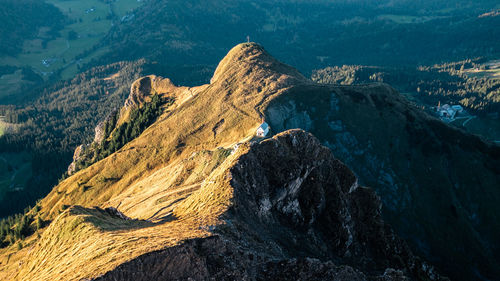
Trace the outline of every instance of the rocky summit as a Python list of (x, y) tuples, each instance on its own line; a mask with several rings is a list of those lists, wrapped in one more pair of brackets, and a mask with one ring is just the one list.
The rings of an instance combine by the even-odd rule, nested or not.
[(358, 186), (356, 177), (347, 167), (334, 157), (329, 149), (322, 146), (314, 136), (301, 130), (289, 130), (264, 141), (241, 145), (235, 153), (232, 166), (227, 172), (232, 195), (232, 204), (222, 216), (223, 224), (213, 228), (213, 235), (203, 238), (187, 240), (178, 246), (145, 254), (121, 265), (95, 280), (184, 280), (190, 278), (197, 280), (288, 280), (297, 278), (301, 280), (409, 280), (413, 279), (442, 280), (432, 267), (413, 255), (405, 243), (394, 235), (393, 231), (381, 220), (379, 199), (371, 189)]
[[(21, 250), (10, 248), (0, 250), (0, 279), (5, 280), (447, 280), (446, 276), (494, 275), (498, 271), (497, 240), (499, 230), (495, 201), (499, 197), (498, 148), (443, 124), (408, 104), (394, 89), (384, 84), (352, 86), (318, 85), (307, 79), (293, 68), (277, 61), (258, 44), (246, 43), (235, 46), (220, 63), (210, 83), (195, 88), (175, 86), (169, 79), (153, 76), (142, 77), (131, 86), (131, 94), (124, 107), (99, 124), (95, 141), (79, 148), (77, 162), (85, 155), (85, 163), (75, 163), (72, 175), (58, 184), (40, 203), (36, 214), (46, 223), (37, 235), (32, 235)], [(263, 121), (270, 125), (270, 132), (264, 139), (254, 134)], [(469, 255), (452, 261), (447, 254), (468, 251)], [(458, 160), (452, 156), (462, 152), (466, 157)], [(476, 248), (456, 247), (466, 242)], [(466, 179), (475, 172), (480, 173), (472, 179)], [(407, 155), (408, 147), (416, 148)]]

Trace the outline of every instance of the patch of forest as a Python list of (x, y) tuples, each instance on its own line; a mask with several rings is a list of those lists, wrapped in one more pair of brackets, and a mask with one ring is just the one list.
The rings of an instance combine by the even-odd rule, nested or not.
[(74, 150), (79, 145), (83, 143), (89, 143), (93, 136), (95, 127), (99, 121), (104, 119), (114, 108), (120, 108), (128, 95), (131, 83), (149, 71), (148, 65), (143, 59), (135, 62), (121, 62), (94, 68), (78, 75), (74, 79), (57, 83), (53, 86), (45, 89), (35, 100), (19, 105), (0, 106), (0, 116), (5, 116), (4, 121), (19, 125), (19, 129), (13, 134), (6, 134), (0, 137), (0, 152), (14, 152), (25, 151), (31, 154), (33, 175), (22, 190), (11, 190), (0, 203), (0, 218), (21, 211), (26, 207), (49, 192), (70, 164)]
[(500, 78), (476, 77), (467, 74), (466, 69), (479, 69), (484, 68), (484, 59), (470, 60), (441, 64), (432, 66), (408, 67), (389, 67), (346, 65), (339, 67), (329, 67), (314, 71), (311, 79), (320, 83), (349, 85), (376, 82), (383, 82), (391, 85), (403, 93), (411, 93), (419, 100), (428, 105), (437, 105), (438, 103), (461, 104), (470, 112), (483, 116), (500, 112)]
[(35, 37), (38, 33), (40, 27), (44, 27), (49, 28), (48, 37), (56, 37), (58, 32), (64, 24), (65, 18), (61, 11), (54, 6), (40, 0), (2, 0), (0, 7), (0, 56), (7, 55), (14, 56), (19, 53), (25, 40)]
[(24, 213), (19, 213), (0, 220), (0, 248), (2, 248), (15, 244), (17, 245), (17, 249), (19, 250), (23, 248), (23, 240), (28, 237), (32, 235), (45, 226), (48, 223), (42, 219), (39, 214), (40, 207), (37, 203), (33, 208), (29, 207), (25, 208)]
[(152, 124), (162, 112), (162, 105), (170, 105), (174, 103), (174, 98), (163, 98), (156, 94), (152, 96), (151, 101), (131, 110), (129, 120), (121, 124), (116, 127), (119, 116), (119, 111), (115, 111), (107, 118), (104, 127), (104, 135), (102, 143), (92, 143), (88, 146), (83, 148), (79, 158), (75, 165), (75, 172), (85, 168), (100, 160), (101, 160), (118, 150), (126, 144), (137, 137), (148, 127)]

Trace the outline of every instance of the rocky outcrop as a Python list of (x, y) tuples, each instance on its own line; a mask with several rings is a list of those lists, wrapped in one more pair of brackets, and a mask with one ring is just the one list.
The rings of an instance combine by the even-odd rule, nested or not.
[(114, 109), (107, 115), (105, 119), (98, 123), (98, 124), (94, 130), (95, 131), (94, 140), (93, 142), (97, 144), (101, 144), (107, 136), (106, 135), (106, 127), (115, 128), (117, 119), (118, 109)]
[[(20, 268), (10, 262), (4, 271), (28, 280), (75, 280), (108, 276), (113, 280), (148, 278), (187, 279), (186, 274), (192, 274), (192, 279), (286, 279), (296, 275), (305, 278), (336, 278), (337, 268), (352, 268), (351, 279), (383, 280), (388, 278), (422, 280), (440, 280), (433, 268), (414, 255), (399, 236), (414, 238), (412, 248), (430, 261), (452, 266), (439, 268), (457, 279), (474, 280), (476, 275), (496, 269), (493, 257), (481, 256), (498, 235), (485, 239), (476, 233), (497, 233), (495, 228), (485, 228), (495, 224), (497, 193), (494, 189), (497, 153), (461, 133), (439, 126), (418, 110), (410, 106), (392, 88), (383, 84), (351, 86), (316, 85), (292, 68), (275, 60), (260, 45), (247, 43), (236, 46), (220, 63), (211, 84), (196, 88), (170, 87), (168, 81), (151, 77), (138, 84), (135, 101), (148, 94), (156, 93), (175, 98), (175, 103), (164, 109), (162, 116), (141, 134), (110, 155), (63, 181), (40, 203), (44, 220), (53, 220), (47, 234), (40, 238), (48, 243), (34, 243), (32, 250), (14, 254), (12, 260), (30, 260)], [(134, 220), (125, 220), (98, 212), (84, 212), (85, 221), (95, 222), (95, 216), (101, 216), (97, 223), (79, 225), (86, 230), (84, 237), (72, 228), (83, 216), (71, 216), (59, 221), (61, 211), (72, 204), (88, 208), (113, 206)], [(298, 126), (311, 131), (319, 140), (300, 130), (287, 131), (260, 143), (250, 142), (263, 116), (275, 133)], [(200, 241), (213, 235), (222, 242), (190, 247), (190, 241)], [(381, 218), (381, 201), (384, 206), (384, 219), (397, 227), (394, 232)], [(220, 256), (215, 265), (209, 261), (210, 251)], [(67, 229), (63, 246), (58, 234), (60, 229)], [(256, 263), (246, 262), (251, 255), (262, 258)], [(361, 186), (372, 186), (382, 200), (372, 190)], [(218, 252), (218, 247), (230, 249), (226, 252)]]
[[(410, 276), (424, 276), (431, 280), (436, 277), (426, 264), (412, 254), (405, 242), (396, 236), (390, 227), (384, 223), (381, 217), (381, 202), (372, 189), (359, 186), (357, 178), (348, 167), (334, 157), (329, 149), (321, 145), (315, 137), (301, 130), (289, 130), (253, 146), (248, 153), (242, 156), (231, 172), (235, 195), (232, 211), (238, 219), (258, 226), (251, 229), (260, 229), (259, 236), (270, 236), (279, 237), (284, 251), (309, 256), (340, 260), (345, 264), (353, 265), (365, 272), (384, 271), (389, 268), (401, 270)], [(288, 235), (279, 235), (284, 232)]]
[(500, 148), (482, 141), (477, 137), (451, 127), (411, 105), (403, 96), (386, 84), (375, 83), (370, 85), (347, 86), (325, 85), (300, 85), (272, 101), (265, 111), (266, 119), (275, 132), (295, 128), (302, 128), (312, 133), (358, 176), (360, 184), (372, 187), (380, 197), (384, 206), (384, 219), (392, 225), (398, 235), (407, 240), (413, 249), (457, 280), (493, 279), (500, 274), (499, 268), (500, 258), (498, 254), (500, 227), (498, 223), (500, 188)]
[(73, 160), (68, 167), (67, 173), (70, 177), (77, 169), (77, 162), (86, 154), (88, 149), (92, 149), (92, 144), (96, 145), (100, 145), (105, 139), (107, 137), (106, 133), (106, 127), (114, 128), (116, 126), (118, 110), (114, 109), (107, 115), (105, 119), (98, 123), (94, 130), (95, 132), (93, 143), (87, 144), (83, 144), (77, 147), (74, 152)]
[[(127, 116), (131, 109), (135, 108), (143, 104), (147, 98), (156, 93), (156, 89), (153, 87), (153, 83), (160, 84), (165, 88), (167, 86), (175, 87), (169, 79), (165, 79), (152, 75), (150, 76), (142, 77), (132, 83), (129, 96), (125, 101), (123, 106), (120, 110), (114, 109), (101, 121), (98, 123), (94, 129), (94, 138), (93, 143), (99, 145), (109, 136), (105, 135), (110, 132), (115, 128), (119, 121), (122, 123)], [(77, 162), (82, 154), (84, 149), (90, 147), (91, 144), (85, 144), (77, 147), (74, 153), (73, 161), (69, 166), (67, 170), (67, 175), (72, 175), (76, 170)], [(110, 128), (108, 133), (106, 132), (106, 128)]]
[(199, 92), (207, 87), (208, 85), (193, 87), (176, 86), (170, 79), (154, 75), (150, 75), (138, 79), (131, 85), (129, 97), (125, 100), (123, 108), (121, 110), (121, 116), (132, 108), (140, 106), (152, 96), (156, 94), (161, 95), (165, 95), (169, 97), (173, 97), (176, 101), (177, 104), (181, 104), (186, 100), (193, 97)]
[(182, 245), (167, 249), (146, 254), (138, 258), (126, 263), (94, 280), (99, 281), (130, 280), (141, 281), (158, 280), (156, 281), (179, 280), (267, 280), (271, 281), (286, 280), (299, 280), (322, 281), (326, 280), (349, 281), (365, 281), (369, 280), (392, 281), (401, 281), (412, 280), (399, 271), (391, 268), (375, 276), (367, 275), (350, 266), (337, 266), (333, 262), (310, 258), (301, 258), (273, 260), (261, 255), (257, 252), (245, 250), (237, 246), (233, 243), (218, 236), (208, 238), (189, 240)]
[(76, 162), (79, 160), (83, 150), (84, 150), (86, 145), (84, 145), (82, 144), (75, 149), (73, 156), (73, 160), (71, 164), (68, 167), (67, 171), (68, 175), (71, 175), (74, 171), (75, 173), (76, 166)]
[(150, 96), (153, 89), (152, 86), (152, 79), (156, 78), (153, 76), (146, 76), (135, 81), (131, 86), (130, 95), (126, 100), (124, 104), (124, 109), (128, 109), (132, 107), (138, 106), (143, 103), (146, 97)]
[(108, 215), (124, 220), (130, 220), (132, 219), (128, 217), (117, 209), (118, 208), (111, 207), (107, 207), (109, 208), (102, 209), (98, 207), (95, 207), (95, 209)]
[(178, 246), (146, 254), (122, 265), (95, 280), (325, 280), (443, 280), (432, 267), (413, 255), (405, 243), (382, 221), (380, 213), (381, 205), (373, 190), (358, 185), (355, 175), (312, 135), (301, 130), (290, 130), (267, 140), (252, 145), (248, 151), (239, 157), (229, 172), (234, 193), (232, 206), (224, 216), (226, 223), (213, 231), (217, 234), (208, 238), (189, 240)]

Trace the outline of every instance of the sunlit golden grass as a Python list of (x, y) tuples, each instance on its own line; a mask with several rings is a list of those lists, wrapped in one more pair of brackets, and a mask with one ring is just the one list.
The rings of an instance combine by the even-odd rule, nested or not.
[[(295, 70), (278, 62), (256, 44), (241, 44), (232, 49), (218, 67), (210, 84), (194, 88), (176, 87), (167, 79), (149, 75), (152, 90), (143, 97), (156, 93), (166, 96), (175, 97), (175, 104), (166, 109), (156, 122), (135, 139), (110, 156), (75, 174), (60, 183), (41, 202), (41, 217), (52, 222), (44, 231), (40, 239), (30, 238), (31, 244), (15, 254), (13, 247), (1, 251), (0, 280), (74, 280), (98, 276), (142, 254), (178, 244), (187, 239), (210, 235), (209, 226), (221, 224), (220, 216), (226, 212), (232, 201), (233, 194), (229, 169), (249, 147), (246, 143), (234, 150), (235, 144), (247, 141), (252, 138), (263, 117), (263, 111), (272, 99), (286, 92), (297, 83), (302, 85), (312, 83)], [(116, 207), (127, 216), (139, 220), (127, 221), (105, 216), (93, 207)]]
[[(269, 70), (275, 68), (286, 70), (290, 68), (281, 65), (254, 45), (239, 45), (232, 50), (219, 66), (210, 85), (195, 89), (197, 92), (191, 96), (182, 95), (177, 107), (163, 114), (156, 123), (149, 128), (139, 137), (126, 145), (114, 154), (67, 179), (57, 186), (42, 202), (46, 218), (52, 218), (59, 213), (63, 205), (103, 206), (110, 205), (110, 201), (116, 202), (116, 197), (128, 193), (131, 197), (144, 191), (138, 191), (136, 183), (157, 171), (183, 159), (188, 159), (192, 154), (207, 150), (213, 151), (222, 146), (230, 147), (231, 145), (252, 135), (260, 122), (262, 113), (258, 110), (268, 102), (268, 98), (284, 91), (291, 80), (306, 79), (297, 73), (287, 74)], [(167, 86), (156, 87), (161, 94), (173, 93), (180, 90), (167, 83)], [(183, 93), (190, 90), (187, 88), (180, 88)], [(255, 87), (256, 81), (263, 86)], [(170, 170), (170, 177), (175, 176)], [(134, 215), (141, 216), (140, 211)], [(256, 54), (246, 54), (252, 51)], [(132, 193), (131, 188), (136, 189)]]
[[(27, 249), (13, 254), (10, 261), (2, 264), (1, 272), (10, 279), (39, 280), (73, 280), (85, 277), (95, 277), (143, 253), (177, 244), (186, 239), (209, 235), (205, 227), (221, 223), (218, 218), (226, 210), (232, 197), (232, 190), (229, 185), (228, 168), (238, 153), (231, 155), (233, 145), (252, 137), (261, 120), (261, 108), (274, 96), (284, 92), (291, 81), (308, 81), (297, 72), (279, 63), (255, 44), (242, 44), (234, 48), (220, 64), (210, 84), (196, 88), (176, 87), (167, 79), (151, 76), (151, 94), (155, 93), (176, 98), (176, 103), (162, 114), (158, 120), (137, 138), (112, 155), (77, 173), (62, 182), (41, 202), (43, 219), (54, 220), (39, 239)], [(129, 217), (151, 221), (149, 226), (141, 222), (136, 228), (127, 221), (120, 230), (120, 221), (109, 221), (98, 218), (93, 206), (117, 208)], [(25, 260), (21, 266), (11, 261)], [(83, 206), (63, 210), (68, 206)]]
[(194, 217), (156, 224), (139, 221), (131, 222), (109, 217), (104, 217), (100, 211), (76, 206), (71, 208), (59, 215), (43, 233), (40, 240), (21, 252), (26, 257), (19, 262), (10, 262), (7, 271), (2, 270), (3, 275), (2, 280), (78, 280), (82, 278), (92, 278), (112, 269), (125, 261), (145, 253), (175, 245), (184, 240), (197, 237), (204, 237), (210, 234), (202, 227), (203, 220), (199, 220)]

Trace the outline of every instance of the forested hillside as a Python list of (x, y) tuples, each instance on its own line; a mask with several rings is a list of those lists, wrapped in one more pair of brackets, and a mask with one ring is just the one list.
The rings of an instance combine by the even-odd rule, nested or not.
[(477, 56), (498, 55), (500, 51), (498, 47), (499, 30), (493, 27), (500, 25), (500, 16), (480, 16), (497, 8), (494, 1), (463, 1), (459, 3), (417, 1), (412, 5), (391, 1), (348, 1), (296, 1), (292, 2), (260, 1), (219, 1), (216, 5), (194, 0), (188, 1), (167, 1), (151, 0), (137, 10), (134, 18), (114, 27), (103, 44), (113, 46), (113, 52), (104, 58), (109, 61), (124, 57), (131, 58), (147, 56), (171, 64), (213, 64), (223, 56), (226, 46), (244, 41), (248, 35), (251, 40), (269, 46), (270, 51), (287, 63), (295, 65), (306, 74), (320, 66), (351, 64), (386, 65), (430, 64), (465, 59)]
[(314, 71), (312, 77), (314, 81), (326, 84), (339, 84), (346, 85), (382, 82), (389, 84), (397, 89), (408, 99), (431, 115), (436, 116), (436, 106), (445, 104), (460, 105), (466, 110), (457, 120), (451, 120), (450, 124), (494, 142), (500, 143), (500, 124), (499, 120), (500, 104), (500, 61), (487, 61), (483, 59), (461, 61), (430, 66), (408, 67), (371, 66), (349, 65), (330, 67)]
[(17, 124), (21, 127), (14, 133), (0, 137), (0, 153), (15, 152), (28, 152), (30, 156), (32, 165), (32, 175), (26, 185), (16, 191), (0, 185), (1, 190), (8, 189), (6, 195), (0, 198), (0, 216), (4, 216), (21, 210), (48, 192), (66, 170), (71, 161), (71, 157), (76, 146), (90, 141), (94, 133), (94, 127), (115, 108), (119, 108), (129, 93), (131, 83), (145, 73), (147, 66), (146, 62), (142, 60), (132, 63), (122, 62), (92, 69), (77, 76), (72, 80), (59, 83), (45, 90), (40, 97), (28, 105), (20, 106), (0, 106), (0, 116), (5, 116), (4, 122)]
[(410, 67), (386, 67), (345, 65), (341, 67), (330, 67), (314, 71), (312, 79), (320, 83), (348, 85), (375, 82), (382, 82), (392, 85), (404, 93), (414, 93), (416, 98), (427, 104), (437, 105), (438, 102), (460, 104), (472, 112), (482, 115), (494, 114), (500, 112), (500, 75), (500, 68), (491, 69), (491, 77), (484, 66), (485, 60), (476, 59), (430, 66)]
[(14, 55), (20, 52), (22, 45), (24, 41), (33, 37), (38, 34), (40, 27), (44, 27), (48, 37), (54, 37), (62, 25), (65, 19), (60, 10), (42, 0), (2, 0), (0, 6), (0, 57), (4, 55)]

